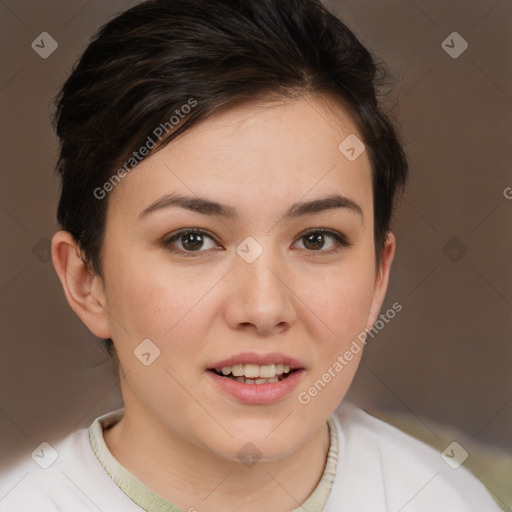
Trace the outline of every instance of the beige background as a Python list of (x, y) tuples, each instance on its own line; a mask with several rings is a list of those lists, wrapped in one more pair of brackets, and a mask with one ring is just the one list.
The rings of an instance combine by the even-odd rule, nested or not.
[[(471, 442), (490, 444), (512, 453), (512, 321), (512, 271), (511, 228), (512, 188), (510, 131), (512, 118), (511, 53), (512, 2), (508, 0), (411, 1), (330, 0), (329, 5), (366, 44), (387, 62), (394, 76), (386, 102), (399, 116), (412, 168), (412, 178), (396, 225), (399, 247), (384, 311), (397, 300), (404, 308), (369, 344), (360, 370), (350, 392), (352, 399), (370, 409), (393, 415), (405, 413), (430, 435), (440, 438), (439, 424), (452, 426)], [(113, 14), (135, 3), (126, 1), (48, 0), (44, 2), (5, 0), (0, 2), (1, 72), (0, 84), (1, 146), (0, 228), (2, 232), (0, 282), (1, 349), (0, 368), (0, 465), (4, 465), (46, 441), (51, 442), (80, 427), (87, 426), (95, 417), (121, 405), (117, 378), (105, 352), (67, 305), (48, 255), (48, 240), (56, 228), (55, 216), (59, 183), (53, 174), (57, 145), (50, 124), (51, 101), (93, 32)], [(43, 59), (30, 47), (33, 40), (43, 31), (50, 33), (60, 46), (49, 58)], [(443, 50), (442, 42), (455, 30), (469, 43), (469, 48), (455, 60)]]

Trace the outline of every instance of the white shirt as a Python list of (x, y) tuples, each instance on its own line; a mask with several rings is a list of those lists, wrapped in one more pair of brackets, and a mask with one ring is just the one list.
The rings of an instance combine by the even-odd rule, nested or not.
[[(331, 434), (331, 441), (337, 441), (337, 450), (330, 449), (326, 471), (330, 461), (335, 471), (332, 487), (322, 512), (497, 512), (501, 510), (482, 484), (461, 465), (454, 470), (437, 451), (347, 403), (343, 403), (335, 414), (331, 416), (329, 424), (337, 427)], [(108, 450), (102, 436), (102, 426), (119, 419), (122, 409), (99, 417), (88, 429), (80, 429), (53, 446), (56, 453), (46, 446), (34, 455), (43, 466), (50, 464), (45, 470), (31, 459), (19, 463), (0, 474), (0, 512), (140, 512), (144, 510), (167, 512), (180, 510), (156, 495), (120, 465)], [(95, 438), (100, 446), (100, 457), (105, 465), (104, 455), (117, 467), (120, 473), (131, 478), (128, 492), (136, 501), (127, 496), (102, 465), (91, 445)], [(151, 506), (143, 508), (135, 503), (141, 495)], [(308, 507), (309, 499), (304, 503), (304, 512), (320, 512)], [(207, 508), (197, 505), (197, 511), (206, 512)], [(322, 478), (325, 489), (325, 476), (333, 476), (325, 471)], [(148, 493), (155, 499), (147, 501)], [(451, 464), (456, 465), (456, 453)], [(314, 492), (318, 494), (320, 483)]]

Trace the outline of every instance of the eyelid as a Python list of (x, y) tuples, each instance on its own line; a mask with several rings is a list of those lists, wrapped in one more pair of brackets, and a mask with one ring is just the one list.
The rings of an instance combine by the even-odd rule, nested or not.
[[(189, 233), (195, 234), (206, 235), (213, 240), (216, 244), (220, 245), (217, 240), (216, 236), (211, 232), (203, 228), (185, 228), (171, 233), (165, 236), (162, 242), (165, 247), (169, 246), (182, 235)], [(184, 252), (189, 254), (193, 253), (208, 252), (206, 251), (183, 251), (179, 250), (178, 252)]]
[[(310, 256), (320, 256), (330, 254), (338, 251), (343, 247), (349, 247), (353, 245), (344, 234), (336, 230), (325, 228), (309, 228), (299, 234), (293, 245), (309, 234), (314, 233), (322, 233), (330, 236), (335, 240), (336, 246), (330, 250), (306, 251)], [(206, 229), (202, 228), (184, 228), (170, 234), (163, 239), (163, 243), (164, 247), (173, 252), (188, 256), (199, 256), (206, 253), (210, 253), (213, 249), (193, 251), (186, 251), (179, 249), (171, 249), (172, 243), (184, 234), (189, 233), (205, 235), (212, 239), (216, 244), (220, 245), (215, 235)]]
[(346, 235), (336, 230), (325, 228), (310, 228), (299, 235), (298, 240), (309, 234), (314, 233), (321, 233), (329, 235), (335, 239), (339, 243), (347, 247), (351, 246), (352, 244)]
[(307, 257), (315, 258), (319, 257), (323, 257), (338, 253), (341, 249), (350, 247), (353, 245), (345, 234), (336, 230), (325, 228), (311, 228), (301, 233), (297, 238), (297, 241), (299, 241), (306, 236), (311, 233), (320, 233), (328, 235), (335, 240), (335, 247), (328, 250), (320, 250), (316, 251), (310, 250), (305, 249)]

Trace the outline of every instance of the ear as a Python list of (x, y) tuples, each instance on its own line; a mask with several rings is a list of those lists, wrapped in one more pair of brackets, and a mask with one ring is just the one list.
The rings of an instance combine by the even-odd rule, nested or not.
[(105, 308), (105, 293), (102, 279), (91, 271), (83, 261), (81, 251), (70, 233), (60, 230), (53, 235), (51, 247), (53, 264), (63, 287), (66, 298), (71, 307), (93, 334), (104, 339), (111, 338), (108, 314)]
[(396, 247), (396, 240), (394, 235), (392, 232), (388, 232), (384, 248), (382, 254), (381, 263), (377, 271), (375, 281), (373, 296), (369, 314), (366, 327), (368, 329), (372, 327), (376, 321), (380, 312), (387, 290), (391, 265), (394, 258)]

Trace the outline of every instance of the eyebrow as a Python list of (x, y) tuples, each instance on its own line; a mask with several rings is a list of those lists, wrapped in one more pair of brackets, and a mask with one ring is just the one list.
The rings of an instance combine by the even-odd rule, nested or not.
[[(146, 208), (139, 215), (139, 220), (153, 212), (163, 209), (177, 207), (189, 210), (201, 214), (233, 220), (239, 219), (239, 215), (234, 207), (216, 202), (203, 197), (172, 194), (168, 194), (159, 198)], [(355, 212), (363, 218), (363, 211), (360, 205), (351, 199), (339, 194), (335, 194), (326, 197), (305, 202), (299, 202), (292, 205), (283, 215), (283, 219), (290, 219), (331, 210), (340, 209), (347, 209)]]

